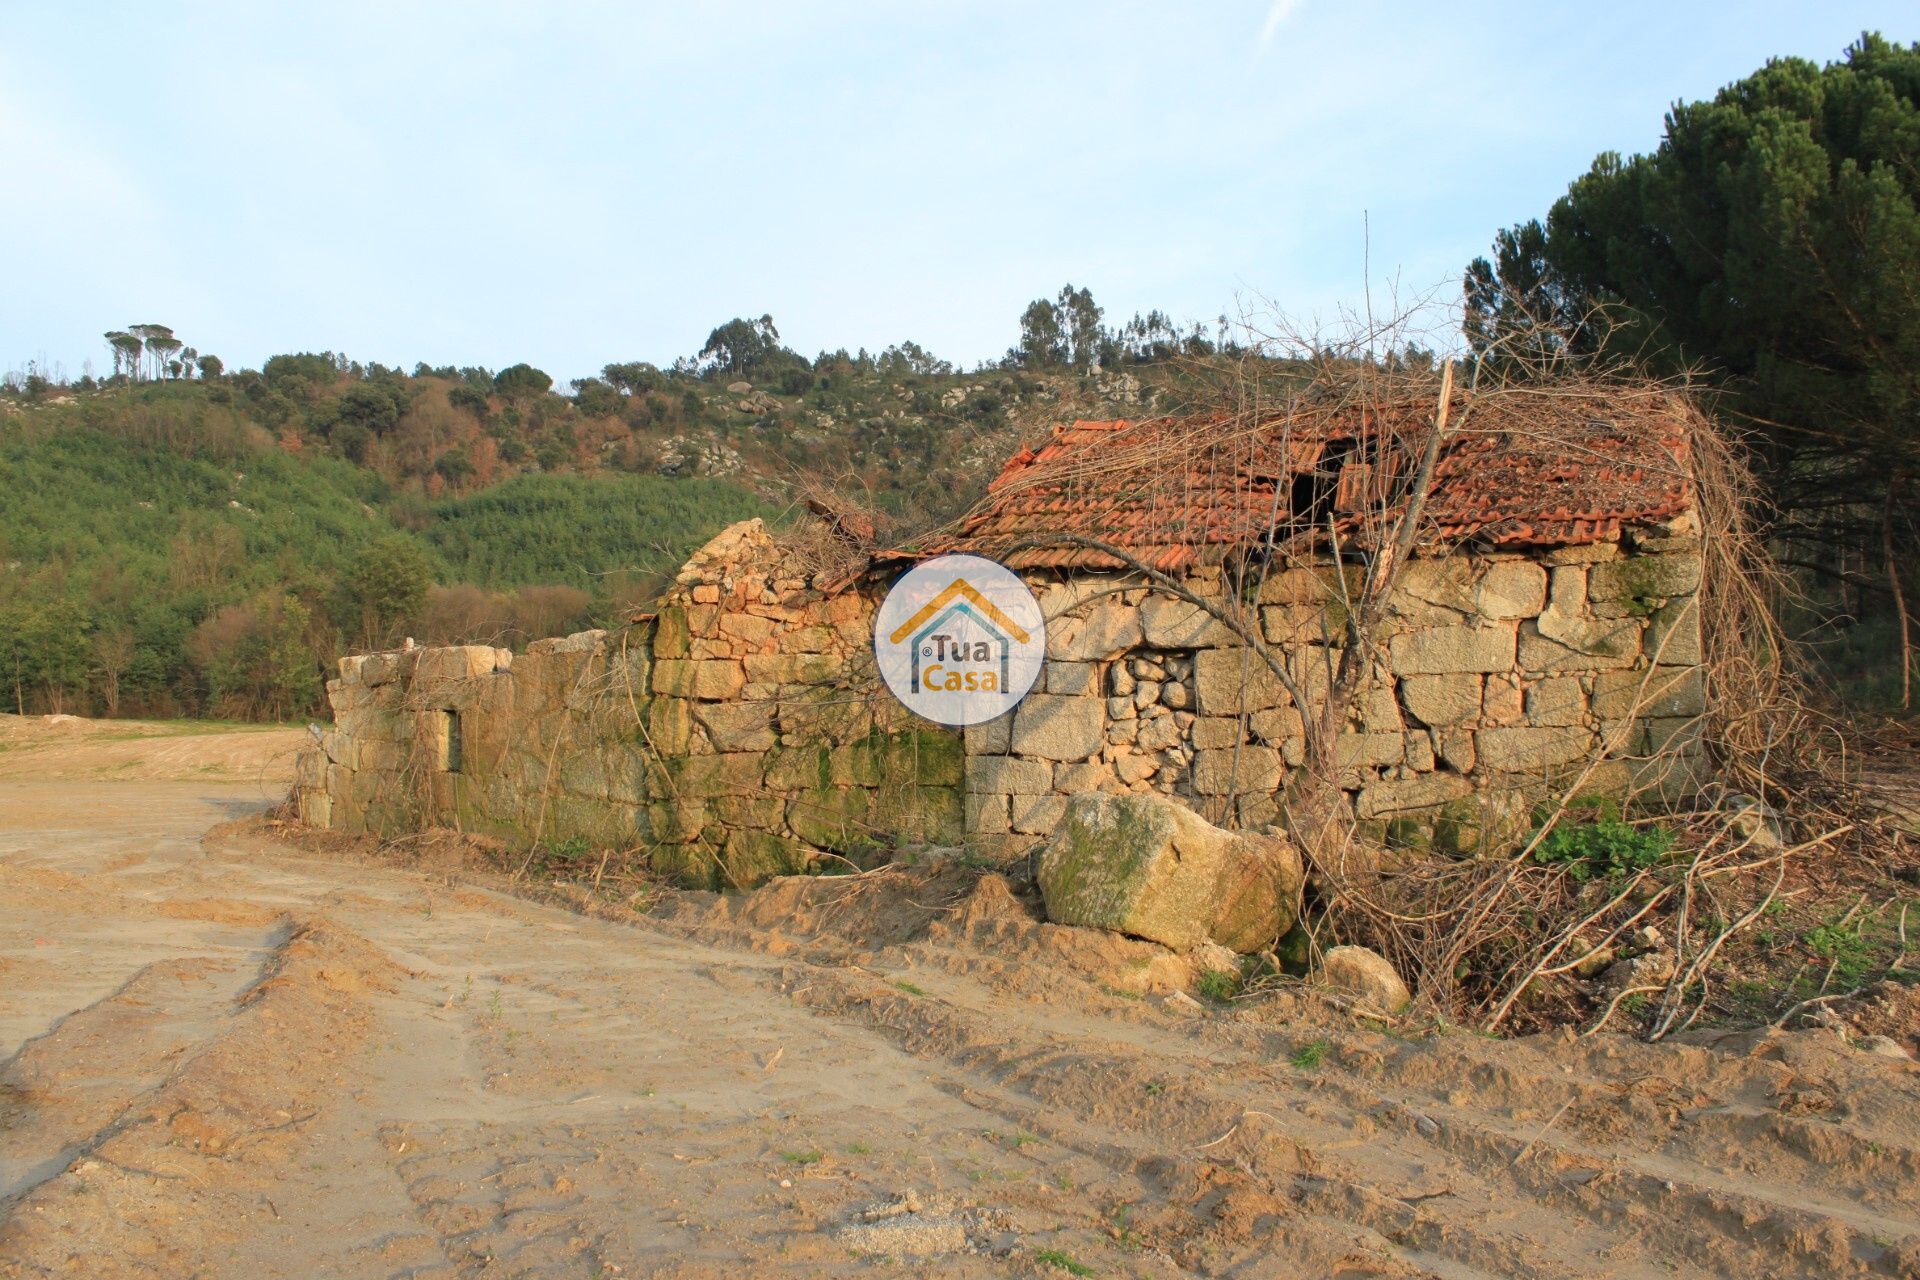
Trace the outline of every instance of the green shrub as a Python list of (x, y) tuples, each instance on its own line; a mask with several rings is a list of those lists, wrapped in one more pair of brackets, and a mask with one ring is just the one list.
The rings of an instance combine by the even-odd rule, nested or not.
[(1810, 949), (1831, 967), (1835, 977), (1842, 986), (1857, 985), (1871, 968), (1873, 946), (1866, 936), (1866, 917), (1862, 916), (1854, 919), (1831, 919), (1812, 929), (1804, 937)]
[(1661, 827), (1636, 827), (1616, 819), (1606, 818), (1599, 821), (1559, 825), (1540, 840), (1532, 855), (1539, 864), (1563, 866), (1574, 880), (1584, 883), (1598, 876), (1610, 878), (1630, 875), (1658, 864), (1669, 853), (1675, 834)]
[(1225, 1002), (1233, 998), (1242, 983), (1239, 974), (1226, 970), (1210, 969), (1201, 973), (1195, 983), (1195, 989), (1205, 999), (1216, 1002)]

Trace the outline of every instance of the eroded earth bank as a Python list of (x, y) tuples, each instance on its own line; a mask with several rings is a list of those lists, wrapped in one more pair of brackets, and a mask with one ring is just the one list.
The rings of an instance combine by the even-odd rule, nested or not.
[[(298, 734), (116, 735), (11, 724), (0, 784), (0, 1275), (15, 1276), (1339, 1276), (1828, 1276), (1920, 1274), (1920, 1076), (1911, 1062), (1860, 1052), (1829, 1030), (1695, 1035), (1685, 1045), (1554, 1034), (1514, 1041), (1361, 1022), (1303, 989), (1211, 1007), (1139, 993), (1164, 974), (1145, 945), (1040, 923), (1016, 881), (960, 862), (858, 878), (778, 881), (749, 898), (670, 894), (646, 915), (617, 920), (516, 897), (448, 855), (286, 841), (255, 815), (284, 796)], [(1890, 1008), (1877, 1029), (1916, 1048), (1911, 1010)]]

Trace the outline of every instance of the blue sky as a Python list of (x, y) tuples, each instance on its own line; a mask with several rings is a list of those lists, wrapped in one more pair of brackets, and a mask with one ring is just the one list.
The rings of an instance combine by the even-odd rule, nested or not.
[(1500, 227), (1541, 213), (1599, 151), (1651, 149), (1671, 101), (1705, 96), (1777, 54), (1832, 60), (1865, 28), (1905, 42), (1920, 37), (1920, 12), (1909, 3), (1405, 4), (1292, 0), (1191, 4), (750, 2), (655, 4), (549, 3), (89, 4), (0, 0), (0, 246), (0, 368), (108, 366), (102, 330), (151, 320), (236, 367), (281, 351), (330, 349), (391, 364), (536, 364), (565, 380), (631, 358), (669, 363), (727, 317), (770, 313), (796, 349), (879, 347), (907, 338), (969, 364), (1005, 352), (1024, 304), (1068, 281), (1089, 287), (1112, 321), (1155, 306), (1189, 321), (1275, 304), (1306, 325), (1388, 294), (1455, 296), (1458, 273)]

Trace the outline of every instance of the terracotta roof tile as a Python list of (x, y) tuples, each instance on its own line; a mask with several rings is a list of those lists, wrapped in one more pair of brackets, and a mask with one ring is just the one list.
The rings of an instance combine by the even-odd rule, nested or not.
[[(1251, 428), (1216, 419), (1172, 418), (1077, 422), (1055, 429), (1046, 444), (1014, 454), (957, 532), (921, 552), (961, 550), (998, 554), (1022, 542), (1068, 532), (1108, 542), (1165, 571), (1221, 561), (1237, 547), (1324, 536), (1329, 514), (1341, 539), (1365, 543), (1413, 460), (1430, 408), (1411, 404), (1301, 411)], [(1526, 397), (1484, 398), (1442, 451), (1427, 508), (1429, 542), (1477, 541), (1500, 546), (1574, 545), (1612, 539), (1626, 526), (1667, 520), (1690, 507), (1693, 498), (1682, 417), (1676, 404), (1657, 397), (1553, 402), (1551, 431)], [(1008, 559), (1018, 567), (1111, 565), (1110, 557), (1079, 547), (1027, 547)]]

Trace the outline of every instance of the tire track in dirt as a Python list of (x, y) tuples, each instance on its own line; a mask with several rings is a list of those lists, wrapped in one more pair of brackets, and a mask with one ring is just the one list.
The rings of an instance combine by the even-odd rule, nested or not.
[[(1459, 1274), (1632, 1274), (1638, 1269), (1733, 1276), (1911, 1275), (1920, 1270), (1920, 1196), (1913, 1184), (1914, 1074), (1804, 1033), (1750, 1039), (1723, 1049), (1617, 1043), (1480, 1042), (1460, 1037), (1409, 1045), (1313, 1014), (1285, 1033), (1237, 1018), (1184, 1022), (1137, 1012), (1117, 1022), (1073, 1008), (1006, 1001), (1007, 963), (941, 943), (869, 951), (868, 963), (913, 973), (914, 996), (887, 979), (843, 967), (805, 979), (809, 1007), (871, 1028), (950, 1074), (946, 1086), (969, 1098), (997, 1097), (1005, 1113), (1032, 1125), (1040, 1113), (1073, 1118), (1057, 1126), (1060, 1140), (1118, 1165), (1235, 1136), (1208, 1160), (1245, 1170), (1247, 1155), (1234, 1149), (1252, 1132), (1301, 1158), (1264, 1186), (1296, 1207), (1370, 1234), (1399, 1259)], [(1279, 1065), (1299, 1046), (1317, 1043), (1326, 1058), (1308, 1073)], [(1781, 1100), (1809, 1094), (1831, 1111), (1814, 1119), (1783, 1113)], [(824, 937), (792, 950), (798, 958), (851, 960)], [(1528, 1226), (1518, 1234), (1490, 1226), (1519, 1216)]]
[[(290, 1159), (302, 1128), (334, 1100), (370, 1026), (364, 993), (393, 986), (401, 971), (367, 941), (316, 918), (293, 926), (264, 972), (217, 1013), (211, 1033), (193, 1043), (127, 1047), (136, 1067), (170, 1064), (164, 1078), (145, 1091), (83, 1099), (68, 1112), (70, 1121), (98, 1125), (58, 1171), (38, 1181), (8, 1204), (0, 1230), (0, 1277), (72, 1275), (167, 1277), (203, 1273), (229, 1258), (267, 1170)], [(25, 1061), (55, 1075), (99, 1038), (118, 1043), (117, 1033), (152, 1029), (120, 1024), (181, 973), (151, 966), (152, 979), (131, 984), (132, 999), (109, 1000), (69, 1019)]]
[(158, 1087), (184, 1056), (205, 1042), (242, 992), (258, 977), (234, 961), (203, 957), (146, 964), (116, 992), (66, 1016), (46, 1032), (22, 1045), (0, 1068), (0, 1211), (38, 1184), (64, 1171), (86, 1148), (100, 1140), (134, 1097)]
[(1112, 1164), (1145, 1173), (1160, 1186), (1168, 1212), (1162, 1215), (1162, 1246), (1182, 1265), (1210, 1275), (1255, 1262), (1275, 1248), (1266, 1230), (1233, 1236), (1216, 1225), (1234, 1218), (1232, 1202), (1260, 1201), (1270, 1229), (1288, 1225), (1286, 1257), (1304, 1268), (1360, 1265), (1359, 1251), (1379, 1275), (1420, 1274), (1430, 1262), (1446, 1262), (1453, 1276), (1547, 1274), (1585, 1232), (1568, 1223), (1555, 1233), (1552, 1249), (1487, 1232), (1428, 1208), (1433, 1191), (1420, 1161), (1406, 1160), (1396, 1180), (1355, 1168), (1349, 1157), (1358, 1139), (1377, 1142), (1381, 1131), (1325, 1119), (1311, 1099), (1243, 1079), (1232, 1093), (1213, 1079), (1214, 1064), (1189, 1054), (1176, 1057), (1141, 1049), (1139, 1041), (1074, 1037), (963, 1012), (939, 998), (910, 997), (877, 978), (843, 974), (817, 974), (805, 999), (810, 1007), (880, 1029), (908, 1052), (948, 1066), (956, 1088), (991, 1087), (1023, 1096), (1047, 1111), (1059, 1140)]
[[(1333, 1079), (1352, 1106), (1377, 1106), (1382, 1097), (1402, 1108), (1408, 1128), (1457, 1157), (1486, 1172), (1508, 1177), (1524, 1192), (1574, 1209), (1607, 1226), (1638, 1218), (1682, 1220), (1692, 1229), (1672, 1236), (1672, 1247), (1695, 1265), (1725, 1272), (1758, 1248), (1777, 1250), (1778, 1259), (1799, 1258), (1809, 1275), (1843, 1274), (1849, 1262), (1894, 1275), (1909, 1262), (1882, 1242), (1910, 1234), (1920, 1222), (1920, 1198), (1909, 1176), (1914, 1153), (1895, 1139), (1871, 1140), (1840, 1125), (1757, 1111), (1737, 1101), (1751, 1089), (1757, 1065), (1746, 1055), (1702, 1055), (1700, 1076), (1686, 1088), (1655, 1074), (1598, 1084), (1545, 1074), (1529, 1077), (1482, 1063), (1459, 1077), (1483, 1086), (1472, 1090), (1407, 1089), (1395, 1068), (1420, 1055), (1402, 1048), (1390, 1062), (1365, 1072), (1361, 1088)], [(1510, 1117), (1514, 1101), (1523, 1098), (1550, 1108), (1551, 1123), (1517, 1123)]]
[[(0, 1211), (0, 1275), (429, 1278), (803, 1275), (1060, 1276), (1064, 1258), (1104, 1276), (1393, 1278), (1892, 1275), (1918, 1273), (1920, 1091), (1915, 1073), (1815, 1031), (1678, 1044), (1386, 1034), (1296, 990), (1204, 1010), (1155, 995), (1183, 963), (1142, 942), (1046, 924), (1006, 879), (956, 864), (849, 879), (780, 881), (751, 896), (671, 895), (647, 918), (591, 903), (594, 920), (502, 894), (451, 846), (405, 868), (330, 842), (293, 849), (258, 826), (192, 840), (220, 811), (199, 786), (73, 784), (0, 793), (0, 880), (26, 902), (0, 932), (27, 959), (9, 1016), (17, 1038), (80, 1006), (0, 1070), (54, 1095), (35, 1149), (66, 1157)], [(276, 952), (254, 946), (276, 911), (301, 924)]]

